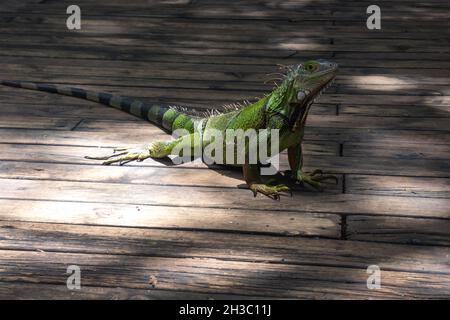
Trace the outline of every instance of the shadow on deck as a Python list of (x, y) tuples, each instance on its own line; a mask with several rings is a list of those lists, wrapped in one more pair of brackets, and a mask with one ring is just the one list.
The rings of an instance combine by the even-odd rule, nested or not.
[[(338, 174), (339, 184), (322, 193), (300, 191), (278, 203), (235, 187), (243, 182), (239, 172), (209, 169), (197, 162), (174, 167), (151, 160), (126, 166), (103, 167), (82, 157), (88, 154), (106, 154), (114, 146), (140, 145), (166, 136), (160, 129), (119, 111), (76, 99), (0, 86), (0, 298), (154, 298), (158, 299), (259, 298), (361, 298), (450, 298), (450, 217), (449, 70), (449, 34), (444, 13), (449, 4), (440, 0), (427, 4), (394, 3), (381, 0), (382, 31), (369, 31), (365, 26), (367, 3), (291, 1), (284, 2), (174, 1), (109, 1), (108, 6), (92, 1), (77, 1), (83, 12), (81, 31), (68, 31), (65, 27), (67, 1), (41, 3), (31, 0), (17, 4), (8, 1), (0, 5), (1, 78), (72, 85), (155, 101), (205, 108), (263, 95), (272, 85), (263, 83), (279, 64), (291, 64), (307, 58), (328, 58), (340, 63), (340, 73), (334, 84), (311, 110), (304, 144), (306, 166)], [(67, 266), (78, 265), (82, 271), (82, 291), (70, 291), (65, 288)], [(382, 269), (382, 287), (376, 291), (367, 289), (367, 266), (376, 265)]]

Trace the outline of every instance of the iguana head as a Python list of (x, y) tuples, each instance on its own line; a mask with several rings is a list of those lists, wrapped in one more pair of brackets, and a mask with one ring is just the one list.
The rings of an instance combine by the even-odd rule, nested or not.
[(323, 60), (310, 60), (303, 63), (288, 67), (288, 71), (279, 87), (272, 92), (269, 98), (268, 105), (270, 109), (282, 114), (288, 118), (292, 131), (296, 131), (305, 122), (307, 114), (311, 105), (321, 93), (332, 81), (336, 75), (338, 67), (336, 63)]

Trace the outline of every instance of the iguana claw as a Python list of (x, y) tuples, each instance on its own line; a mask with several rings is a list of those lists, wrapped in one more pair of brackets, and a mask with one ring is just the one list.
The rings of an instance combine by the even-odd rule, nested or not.
[(253, 192), (255, 197), (257, 196), (258, 192), (274, 200), (280, 200), (280, 196), (286, 194), (284, 193), (289, 193), (292, 197), (292, 192), (289, 187), (283, 184), (275, 185), (277, 186), (272, 186), (264, 184), (252, 184), (251, 183), (250, 188)]
[[(151, 156), (149, 150), (137, 149), (128, 149), (123, 148), (119, 149), (114, 149), (113, 155), (101, 157), (96, 157), (86, 156), (85, 159), (102, 160), (106, 160), (101, 164), (108, 165), (119, 162), (119, 165), (123, 165), (129, 162), (136, 161), (143, 161)], [(122, 151), (121, 153), (115, 153), (118, 151)]]
[(336, 176), (332, 175), (324, 175), (322, 171), (323, 170), (316, 169), (318, 170), (315, 170), (311, 173), (298, 172), (296, 176), (292, 177), (298, 182), (304, 185), (304, 184), (308, 184), (309, 185), (315, 189), (323, 192), (323, 188), (321, 182), (323, 181), (330, 180), (334, 180), (337, 185), (338, 183), (338, 179)]

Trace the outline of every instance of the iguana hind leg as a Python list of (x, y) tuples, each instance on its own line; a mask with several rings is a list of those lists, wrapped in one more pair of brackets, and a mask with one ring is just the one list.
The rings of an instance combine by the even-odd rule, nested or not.
[[(123, 164), (134, 161), (143, 161), (148, 158), (163, 158), (170, 155), (183, 156), (195, 155), (195, 153), (198, 148), (199, 139), (197, 133), (193, 133), (170, 141), (160, 141), (151, 143), (147, 146), (140, 149), (130, 148), (119, 148), (115, 149), (112, 155), (101, 157), (86, 156), (87, 159), (104, 160), (101, 164), (108, 165), (115, 163)], [(189, 155), (183, 154), (184, 153), (189, 153)]]
[(101, 160), (105, 160), (101, 163), (104, 165), (109, 165), (114, 163), (118, 163), (121, 165), (133, 161), (137, 161), (139, 162), (151, 157), (154, 158), (162, 158), (168, 156), (171, 152), (170, 145), (166, 142), (156, 142), (151, 144), (144, 148), (139, 149), (131, 148), (127, 148), (115, 149), (113, 153), (108, 156), (98, 157), (86, 156), (85, 159)]

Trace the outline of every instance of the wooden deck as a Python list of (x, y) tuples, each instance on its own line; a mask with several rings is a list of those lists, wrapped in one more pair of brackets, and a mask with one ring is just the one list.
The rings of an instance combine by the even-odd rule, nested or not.
[[(152, 125), (116, 110), (73, 98), (0, 86), (0, 298), (198, 298), (202, 299), (235, 298), (359, 298), (450, 298), (450, 61), (448, 1), (376, 1), (382, 10), (382, 31), (370, 31), (365, 27), (366, 9), (372, 2), (290, 0), (286, 1), (170, 0), (147, 1), (141, 0), (75, 1), (82, 9), (82, 31), (67, 31), (65, 8), (74, 1), (11, 0), (0, 3), (0, 79), (67, 84), (145, 99), (201, 107), (214, 106), (262, 95), (269, 87), (266, 74), (277, 71), (276, 64), (292, 64), (307, 58), (327, 58), (340, 63), (340, 72), (335, 83), (312, 109), (306, 134), (306, 166), (338, 174), (340, 182), (323, 193), (300, 191), (278, 203), (262, 196), (254, 198), (248, 190), (236, 189), (243, 182), (238, 172), (206, 169), (202, 164), (187, 164), (176, 167), (149, 160), (144, 163), (105, 167), (82, 157), (88, 154), (107, 154), (112, 146), (144, 144), (166, 135)], [(80, 266), (82, 290), (69, 291), (66, 287), (68, 265)], [(381, 289), (369, 290), (366, 285), (368, 265), (381, 267)]]

